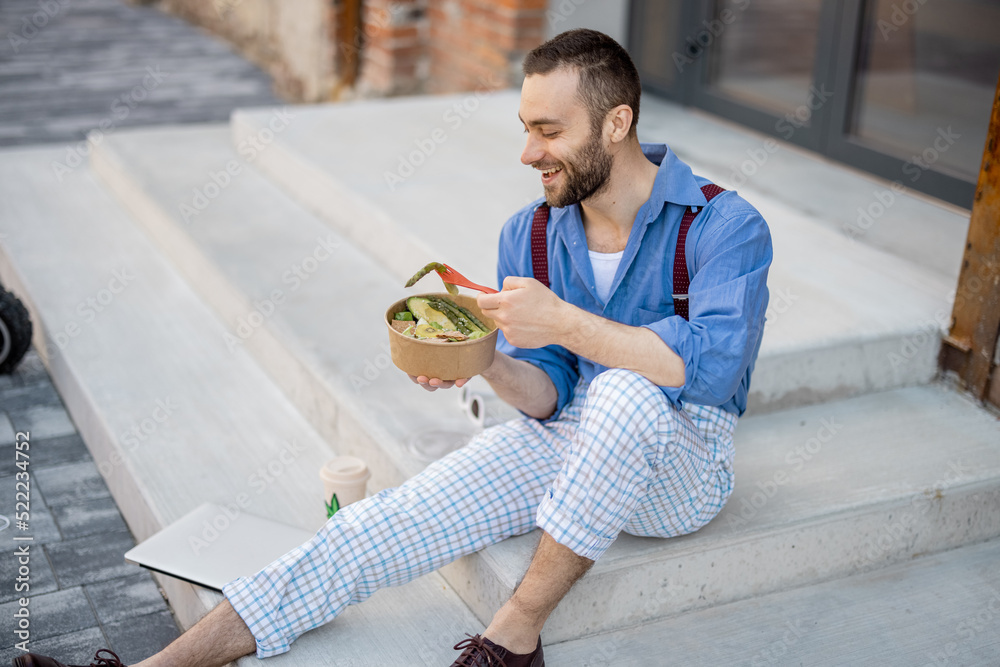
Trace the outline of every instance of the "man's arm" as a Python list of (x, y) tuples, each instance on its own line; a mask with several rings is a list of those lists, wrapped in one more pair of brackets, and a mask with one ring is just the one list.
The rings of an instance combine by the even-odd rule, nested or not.
[(544, 370), (526, 361), (517, 359), (498, 351), (491, 366), (481, 374), (501, 399), (527, 415), (539, 419), (545, 419), (551, 416), (556, 409), (558, 394), (553, 381)]
[(477, 302), (486, 315), (494, 319), (512, 345), (522, 348), (536, 348), (556, 344), (580, 356), (610, 368), (620, 368), (635, 371), (659, 386), (681, 387), (685, 381), (685, 366), (683, 360), (655, 333), (645, 328), (626, 325), (589, 313), (561, 299), (535, 279), (511, 276), (505, 279), (502, 293), (480, 295)]

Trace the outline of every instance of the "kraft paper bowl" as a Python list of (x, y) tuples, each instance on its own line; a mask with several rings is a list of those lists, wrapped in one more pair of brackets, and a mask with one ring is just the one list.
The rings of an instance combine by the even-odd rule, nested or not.
[(385, 322), (389, 334), (391, 357), (394, 364), (409, 375), (450, 380), (473, 377), (489, 367), (494, 360), (498, 331), (493, 320), (483, 315), (477, 304), (475, 297), (464, 295), (450, 295), (446, 293), (412, 295), (446, 297), (469, 310), (493, 331), (479, 339), (457, 342), (440, 342), (410, 338), (392, 328), (391, 323), (396, 313), (406, 311), (406, 297), (392, 304), (386, 311)]

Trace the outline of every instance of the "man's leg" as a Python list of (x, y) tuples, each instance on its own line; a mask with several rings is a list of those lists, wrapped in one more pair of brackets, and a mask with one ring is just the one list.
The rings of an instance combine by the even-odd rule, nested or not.
[(253, 653), (256, 647), (253, 635), (228, 601), (223, 601), (191, 628), (159, 653), (148, 659), (139, 663), (133, 667), (220, 667), (241, 657)]
[(468, 446), (441, 459), (404, 484), (343, 508), (310, 540), (257, 573), (226, 585), (224, 593), (255, 639), (258, 658), (286, 652), (291, 642), (305, 631), (329, 622), (349, 605), (363, 601), (379, 588), (399, 585), (437, 569), (459, 557), (534, 528), (536, 507), (559, 470), (565, 437), (533, 420), (518, 420), (489, 429)]
[(498, 611), (483, 636), (515, 653), (530, 653), (536, 646), (542, 625), (571, 587), (607, 549), (623, 529), (635, 527), (637, 514), (642, 515), (642, 534), (671, 536), (693, 531), (707, 522), (705, 508), (716, 494), (716, 471), (726, 457), (715, 438), (707, 438), (688, 415), (669, 404), (660, 389), (644, 378), (630, 371), (612, 370), (598, 375), (591, 384), (566, 460), (538, 511), (538, 525), (545, 531), (524, 578), (509, 601)]
[(558, 543), (547, 533), (543, 532), (535, 554), (523, 579), (508, 602), (495, 614), (488, 628), (484, 631), (483, 636), (516, 654), (527, 654), (535, 650), (541, 630), (548, 617), (576, 581), (590, 568), (594, 561), (577, 555), (570, 549)]

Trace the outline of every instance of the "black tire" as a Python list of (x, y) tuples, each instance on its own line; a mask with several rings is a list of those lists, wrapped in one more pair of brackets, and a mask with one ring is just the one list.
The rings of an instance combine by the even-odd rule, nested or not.
[(0, 288), (0, 374), (9, 374), (13, 372), (30, 347), (33, 329), (29, 314), (27, 310), (18, 298), (11, 293)]

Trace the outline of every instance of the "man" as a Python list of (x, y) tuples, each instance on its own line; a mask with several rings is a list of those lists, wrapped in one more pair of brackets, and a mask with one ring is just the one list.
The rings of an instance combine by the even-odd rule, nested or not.
[[(508, 537), (541, 528), (540, 544), (520, 585), (483, 632), (456, 645), (464, 650), (454, 665), (543, 666), (540, 634), (543, 623), (567, 592), (622, 532), (666, 538), (695, 531), (719, 513), (732, 489), (732, 432), (746, 405), (750, 377), (762, 336), (771, 250), (769, 232), (760, 214), (733, 192), (723, 192), (709, 202), (689, 168), (663, 145), (640, 145), (636, 135), (640, 90), (637, 72), (624, 48), (602, 33), (580, 30), (561, 34), (527, 55), (519, 114), (528, 138), (521, 161), (539, 171), (551, 219), (531, 239), (537, 204), (516, 213), (502, 230), (498, 271), (503, 291), (479, 297), (479, 305), (503, 330), (494, 364), (482, 374), (498, 394), (526, 416), (492, 428), (402, 485), (341, 509), (311, 540), (254, 575), (231, 582), (223, 590), (228, 599), (165, 650), (139, 664), (144, 667), (220, 665), (255, 651), (261, 658), (286, 651), (297, 636), (326, 622), (383, 586), (398, 585)], [(690, 206), (702, 209), (685, 240), (690, 277), (688, 320), (675, 312), (673, 259), (682, 218)], [(411, 379), (431, 391), (464, 384), (419, 376)], [(60, 665), (48, 658), (23, 657), (15, 665)]]

